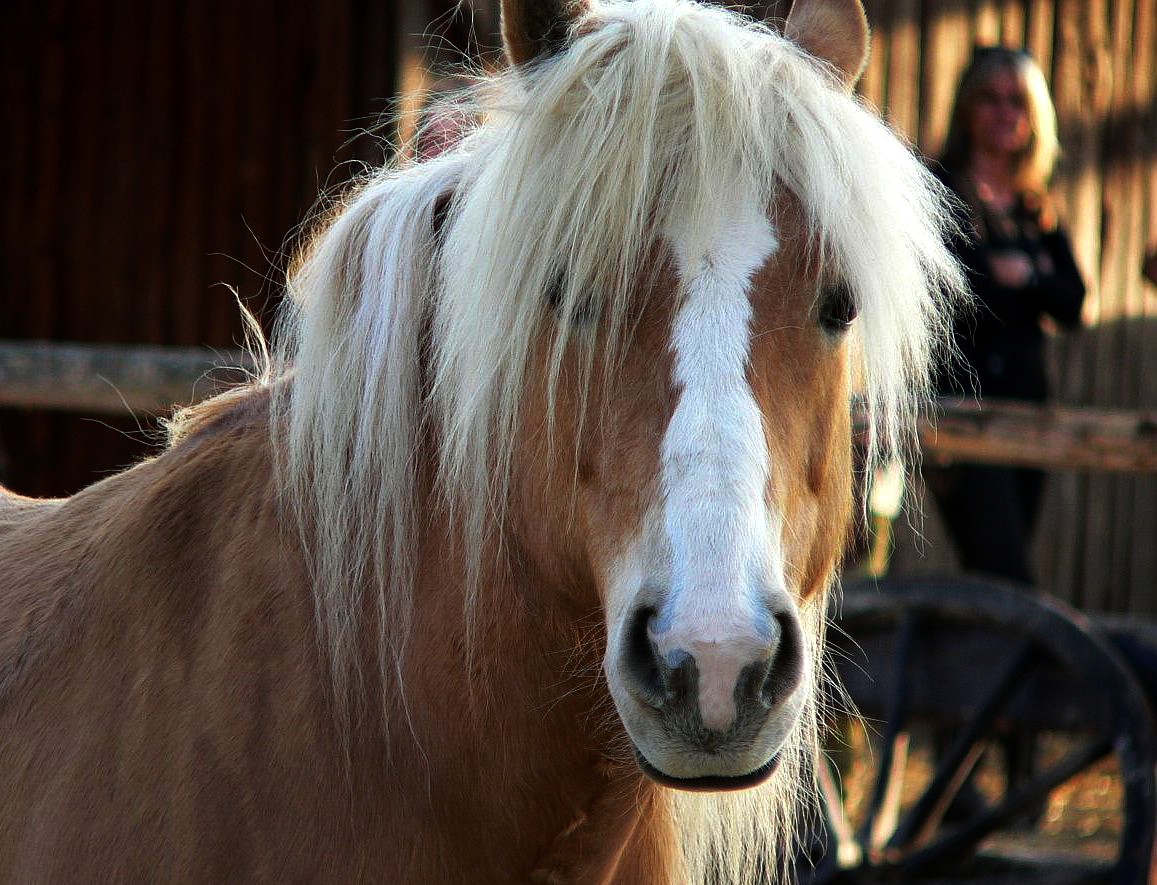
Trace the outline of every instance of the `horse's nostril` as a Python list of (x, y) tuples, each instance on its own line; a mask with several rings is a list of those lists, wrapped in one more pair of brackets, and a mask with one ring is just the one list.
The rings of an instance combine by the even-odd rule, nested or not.
[(741, 673), (736, 688), (735, 695), (738, 713), (741, 713), (755, 703), (759, 703), (768, 708), (772, 705), (767, 696), (767, 686), (772, 668), (770, 659), (763, 659), (755, 662), (747, 666)]
[(776, 618), (779, 629), (779, 638), (773, 656), (769, 662), (760, 691), (760, 699), (767, 708), (773, 708), (793, 693), (801, 681), (803, 670), (803, 639), (798, 621), (793, 617), (779, 614)]
[(730, 734), (736, 729), (755, 728), (792, 696), (802, 681), (804, 645), (798, 621), (789, 614), (775, 616), (772, 632), (737, 632), (725, 639), (703, 639), (701, 635), (690, 631), (668, 631), (657, 637), (654, 630), (657, 611), (645, 606), (635, 611), (624, 629), (622, 660), (624, 685), (638, 703), (681, 722), (695, 722), (702, 733)]
[(680, 648), (667, 655), (666, 660), (658, 659), (657, 664), (664, 690), (664, 702), (669, 705), (681, 704), (689, 698), (697, 685), (697, 674), (695, 661), (692, 655)]
[(627, 626), (624, 661), (626, 669), (633, 691), (640, 700), (649, 705), (657, 708), (663, 706), (666, 701), (664, 682), (655, 650), (648, 634), (648, 625), (657, 612), (651, 608), (640, 608), (631, 619)]

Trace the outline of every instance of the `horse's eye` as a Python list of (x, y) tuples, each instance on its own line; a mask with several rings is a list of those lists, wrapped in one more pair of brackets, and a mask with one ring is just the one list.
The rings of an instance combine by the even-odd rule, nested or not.
[(824, 330), (832, 334), (839, 334), (845, 332), (858, 315), (858, 309), (854, 295), (850, 287), (843, 283), (838, 283), (825, 288), (821, 294), (818, 307), (818, 320)]
[(549, 309), (553, 312), (557, 313), (561, 308), (563, 296), (563, 288), (565, 284), (565, 276), (560, 272), (548, 287), (546, 294), (546, 298)]
[[(549, 309), (560, 319), (565, 286), (567, 281), (564, 273), (560, 272), (548, 288), (546, 294), (546, 299)], [(571, 325), (578, 327), (591, 325), (595, 317), (596, 309), (593, 299), (588, 296), (579, 300), (571, 317)]]

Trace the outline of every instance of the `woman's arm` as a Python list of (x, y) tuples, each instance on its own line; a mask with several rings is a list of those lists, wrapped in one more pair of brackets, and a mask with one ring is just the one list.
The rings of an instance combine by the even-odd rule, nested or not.
[(1041, 312), (1048, 314), (1064, 327), (1076, 327), (1079, 323), (1086, 288), (1075, 260), (1069, 240), (1064, 231), (1058, 228), (1041, 236), (1042, 255), (1036, 259), (1036, 273), (1027, 287), (1029, 293), (1036, 301)]

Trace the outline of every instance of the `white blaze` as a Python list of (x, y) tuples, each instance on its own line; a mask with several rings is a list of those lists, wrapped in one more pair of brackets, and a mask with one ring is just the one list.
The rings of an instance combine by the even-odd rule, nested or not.
[(709, 237), (670, 235), (685, 291), (673, 328), (674, 380), (681, 393), (662, 445), (663, 521), (671, 558), (669, 596), (653, 624), (652, 638), (663, 656), (679, 649), (695, 655), (699, 678), (699, 707), (705, 726), (719, 730), (728, 728), (735, 717), (734, 692), (738, 676), (775, 634), (778, 627), (767, 618), (767, 600), (783, 585), (778, 526), (774, 532), (765, 497), (770, 468), (761, 415), (746, 376), (751, 339), (751, 278), (778, 246), (766, 215), (753, 202), (737, 200)]

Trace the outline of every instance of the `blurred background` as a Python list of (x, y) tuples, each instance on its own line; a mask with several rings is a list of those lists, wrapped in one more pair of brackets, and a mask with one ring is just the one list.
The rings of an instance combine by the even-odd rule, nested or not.
[[(412, 116), (427, 88), (467, 58), (497, 64), (497, 0), (450, 3), (440, 0), (324, 0), (179, 3), (151, 0), (13, 0), (0, 36), (5, 135), (0, 141), (0, 187), (4, 209), (0, 232), (0, 340), (237, 347), (243, 333), (231, 286), (267, 326), (279, 297), (285, 261), (321, 190), (339, 188), (367, 163), (381, 163), (393, 152), (397, 134), (382, 116), (395, 109)], [(920, 150), (935, 155), (944, 136), (954, 87), (976, 43), (1026, 47), (1040, 60), (1054, 93), (1064, 154), (1053, 188), (1090, 288), (1082, 331), (1053, 340), (1051, 359), (1059, 402), (1143, 411), (1157, 409), (1157, 290), (1141, 278), (1142, 257), (1157, 241), (1157, 0), (865, 0), (874, 36), (871, 61), (858, 89)], [(1157, 616), (1157, 476), (1065, 470), (1051, 480), (1035, 556), (1042, 583), (1051, 593), (1088, 610)], [(53, 410), (4, 399), (0, 394), (0, 480), (25, 495), (68, 494), (156, 450), (156, 421), (147, 414)], [(894, 570), (939, 569), (951, 564), (951, 550), (930, 504), (908, 513), (925, 537), (920, 542), (901, 518)], [(755, 7), (763, 17), (782, 18), (788, 2)]]

